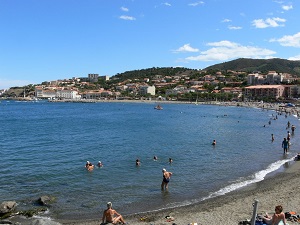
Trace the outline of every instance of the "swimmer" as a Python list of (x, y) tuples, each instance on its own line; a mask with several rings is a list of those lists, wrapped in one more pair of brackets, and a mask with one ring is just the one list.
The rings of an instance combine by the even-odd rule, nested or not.
[(171, 164), (173, 162), (172, 158), (169, 158), (169, 163)]
[(216, 140), (213, 140), (212, 145), (215, 146), (216, 144)]
[(274, 139), (275, 141), (274, 134), (271, 134), (271, 139), (273, 143)]
[(99, 167), (103, 167), (103, 165), (101, 161), (98, 161), (97, 167), (98, 166)]
[(88, 161), (87, 160), (86, 166), (85, 166), (88, 171), (92, 171), (94, 169), (94, 165)]
[(136, 159), (136, 166), (140, 166), (141, 163), (139, 159)]
[(157, 156), (154, 156), (153, 159), (155, 161), (158, 159)]

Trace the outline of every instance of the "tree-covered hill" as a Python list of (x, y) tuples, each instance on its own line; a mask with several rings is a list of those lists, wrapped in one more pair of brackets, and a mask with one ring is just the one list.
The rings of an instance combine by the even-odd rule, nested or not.
[(252, 73), (254, 71), (259, 71), (263, 73), (267, 73), (269, 71), (275, 71), (279, 73), (291, 73), (289, 74), (300, 76), (300, 61), (294, 61), (283, 59), (276, 58), (270, 59), (255, 59), (241, 58), (239, 59), (238, 59), (222, 63), (213, 65), (206, 68), (204, 69), (207, 70), (223, 70), (244, 71), (248, 73)]
[(190, 76), (196, 73), (200, 72), (197, 70), (181, 67), (154, 67), (152, 68), (138, 70), (128, 71), (121, 73), (119, 73), (112, 77), (110, 78), (113, 80), (123, 81), (129, 79), (133, 80), (136, 79), (140, 80), (146, 78), (152, 79), (157, 75), (167, 76), (184, 75)]

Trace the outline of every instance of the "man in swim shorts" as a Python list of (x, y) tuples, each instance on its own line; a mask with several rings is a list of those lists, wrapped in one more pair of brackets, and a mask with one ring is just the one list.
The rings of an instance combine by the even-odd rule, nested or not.
[(165, 171), (167, 170), (165, 169), (162, 170), (163, 174), (163, 180), (161, 186), (161, 190), (167, 190), (168, 188), (168, 184), (170, 180), (171, 175), (172, 177), (172, 172)]
[(284, 154), (286, 154), (288, 150), (289, 145), (289, 141), (285, 138), (284, 139), (282, 142), (282, 147), (284, 151)]
[(109, 202), (107, 204), (107, 209), (103, 212), (102, 223), (103, 224), (107, 224), (109, 223), (116, 224), (120, 222), (123, 224), (125, 224), (125, 222), (121, 214), (119, 214), (116, 210), (112, 209), (112, 204), (113, 203)]

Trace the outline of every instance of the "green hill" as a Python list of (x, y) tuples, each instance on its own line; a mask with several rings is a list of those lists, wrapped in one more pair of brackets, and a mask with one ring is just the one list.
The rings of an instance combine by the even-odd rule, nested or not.
[(238, 59), (222, 63), (213, 65), (206, 68), (204, 69), (207, 70), (220, 70), (225, 71), (223, 70), (243, 71), (249, 73), (253, 72), (254, 71), (259, 71), (263, 73), (267, 73), (269, 71), (275, 71), (279, 73), (288, 73), (294, 75), (300, 76), (300, 61), (294, 61), (283, 59), (276, 58), (270, 59), (255, 59), (241, 58), (239, 59)]
[(123, 81), (129, 79), (133, 80), (134, 79), (138, 79), (140, 80), (144, 78), (150, 78), (150, 79), (156, 76), (157, 75), (167, 76), (184, 75), (191, 76), (192, 74), (199, 73), (199, 71), (197, 70), (181, 67), (152, 67), (154, 68), (150, 68), (138, 70), (128, 71), (121, 73), (117, 74), (110, 79), (114, 80)]

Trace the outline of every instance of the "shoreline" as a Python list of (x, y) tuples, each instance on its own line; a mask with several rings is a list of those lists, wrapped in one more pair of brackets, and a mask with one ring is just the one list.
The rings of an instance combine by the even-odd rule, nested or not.
[[(126, 222), (139, 225), (146, 224), (169, 224), (176, 223), (177, 225), (182, 224), (196, 223), (201, 224), (227, 225), (237, 224), (242, 221), (251, 219), (253, 209), (252, 205), (257, 198), (258, 202), (258, 213), (272, 213), (275, 205), (282, 204), (285, 211), (295, 211), (300, 214), (300, 207), (298, 204), (296, 195), (300, 181), (300, 174), (296, 174), (300, 169), (300, 162), (293, 161), (282, 167), (283, 171), (280, 169), (268, 175), (261, 181), (216, 197), (204, 200), (200, 202), (186, 206), (182, 206), (174, 208), (151, 212), (139, 213), (132, 215), (123, 215)], [(106, 209), (104, 204), (99, 207), (99, 214), (92, 217), (100, 218), (96, 220), (94, 219), (56, 219), (46, 223), (51, 224), (57, 223), (64, 224), (82, 224), (93, 225), (100, 224), (101, 215), (101, 210)], [(277, 111), (280, 110), (278, 103), (275, 108), (274, 104), (264, 104), (268, 107), (263, 107), (258, 103), (251, 104), (245, 103), (239, 103), (241, 107), (254, 107)], [(200, 104), (223, 106), (233, 106), (237, 107), (237, 102), (222, 102), (218, 104), (217, 102), (209, 103), (205, 102)], [(23, 221), (22, 224), (33, 224), (31, 219), (27, 221)], [(174, 217), (174, 221), (167, 221), (166, 216)], [(141, 217), (148, 217), (144, 222), (140, 220)], [(172, 101), (173, 102), (161, 102), (162, 104), (167, 103), (180, 103)], [(117, 211), (122, 214), (122, 209), (117, 208)], [(299, 108), (286, 108), (292, 111)], [(144, 103), (135, 100), (134, 103)], [(8, 219), (13, 222), (18, 219)], [(153, 101), (145, 103), (158, 103)], [(190, 102), (184, 104), (195, 104)], [(171, 187), (169, 192), (172, 192)], [(43, 218), (48, 215), (43, 215)]]
[[(204, 200), (195, 204), (152, 212), (139, 213), (132, 215), (123, 215), (125, 221), (131, 224), (141, 225), (150, 224), (170, 225), (174, 223), (178, 225), (186, 225), (190, 223), (222, 225), (230, 225), (237, 224), (241, 221), (250, 220), (253, 212), (253, 204), (257, 199), (258, 203), (258, 214), (265, 214), (265, 211), (272, 215), (275, 205), (282, 205), (284, 212), (295, 211), (298, 215), (300, 212), (300, 207), (297, 195), (297, 190), (299, 190), (300, 176), (298, 172), (300, 169), (300, 162), (292, 161), (287, 165), (283, 172), (279, 172), (274, 175), (269, 176), (263, 180), (233, 191), (227, 194)], [(100, 224), (102, 216), (99, 211), (99, 220), (93, 220), (95, 219), (80, 221), (82, 220), (57, 220), (60, 224), (93, 225)], [(169, 221), (164, 217), (170, 216), (175, 220)], [(117, 209), (118, 212), (122, 214), (122, 209)], [(145, 218), (142, 222), (141, 218)]]

